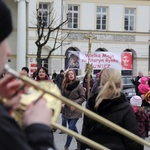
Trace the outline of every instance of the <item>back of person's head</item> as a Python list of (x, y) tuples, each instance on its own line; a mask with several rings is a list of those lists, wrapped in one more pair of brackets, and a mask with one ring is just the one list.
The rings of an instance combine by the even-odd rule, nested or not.
[(64, 71), (64, 70), (60, 70), (60, 74), (65, 72)]
[(12, 30), (12, 23), (10, 10), (9, 10), (4, 2), (5, 1), (0, 0), (0, 43), (5, 39), (6, 39), (11, 32)]
[(139, 71), (138, 74), (139, 77), (142, 77), (143, 75), (142, 71)]
[(24, 67), (20, 70), (25, 70), (28, 74), (29, 72), (29, 71), (28, 67)]
[(86, 73), (83, 79), (83, 82), (87, 81), (88, 77), (89, 74), (90, 78), (91, 79), (94, 77), (90, 74)]
[(141, 106), (142, 104), (142, 98), (139, 96), (136, 95), (134, 96), (130, 99), (130, 104), (133, 106)]
[(120, 96), (121, 95), (120, 90), (121, 92), (121, 75), (119, 71), (115, 69), (111, 68), (110, 68), (103, 70), (103, 72), (101, 74), (100, 89), (100, 90), (97, 97), (96, 102), (96, 103), (95, 107), (97, 108), (101, 102), (105, 99), (113, 99)]

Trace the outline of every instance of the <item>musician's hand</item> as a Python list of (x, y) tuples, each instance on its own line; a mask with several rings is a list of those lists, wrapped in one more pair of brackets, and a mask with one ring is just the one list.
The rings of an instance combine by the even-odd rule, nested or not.
[(0, 80), (0, 94), (3, 98), (4, 97), (8, 99), (12, 97), (16, 92), (16, 91), (19, 87), (21, 83), (16, 81), (13, 76), (9, 74), (10, 75), (8, 75), (4, 77)]
[(14, 109), (16, 109), (19, 105), (19, 101), (21, 97), (19, 92), (17, 92), (18, 88), (23, 85), (23, 82), (21, 81), (14, 80), (16, 79), (11, 75), (10, 74), (4, 77), (0, 80), (0, 93), (1, 97), (3, 97), (7, 99), (7, 101), (5, 101), (4, 105), (7, 107)]
[(44, 99), (40, 99), (37, 103), (33, 104), (30, 105), (25, 112), (23, 116), (23, 122), (25, 126), (28, 126), (35, 123), (39, 123), (44, 124), (49, 126), (51, 121), (52, 114), (52, 110), (47, 107), (46, 104), (46, 100)]

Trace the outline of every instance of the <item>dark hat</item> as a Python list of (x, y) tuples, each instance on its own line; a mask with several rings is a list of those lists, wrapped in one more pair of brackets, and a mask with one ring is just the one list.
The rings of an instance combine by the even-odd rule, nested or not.
[(0, 43), (11, 33), (12, 29), (12, 24), (11, 15), (10, 11), (6, 5), (3, 0), (0, 0)]

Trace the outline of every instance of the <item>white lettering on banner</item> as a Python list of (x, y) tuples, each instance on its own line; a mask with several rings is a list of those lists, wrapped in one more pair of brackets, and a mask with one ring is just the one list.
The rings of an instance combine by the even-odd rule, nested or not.
[[(89, 54), (78, 51), (78, 57), (79, 57), (78, 61), (79, 67), (78, 69), (85, 69), (85, 64), (88, 63), (88, 59), (90, 64), (91, 63), (93, 65), (93, 69), (102, 70), (100, 69), (107, 68), (113, 68), (117, 69), (121, 71), (123, 68), (123, 62), (127, 63), (125, 64), (126, 66), (128, 62), (129, 62), (127, 58), (126, 57), (132, 56), (132, 53), (130, 52), (119, 53), (105, 52), (96, 52)], [(72, 52), (72, 54), (76, 52), (72, 51), (69, 51), (69, 56)], [(126, 69), (127, 70), (132, 70), (131, 66), (130, 68)], [(130, 64), (132, 63), (130, 60)], [(126, 54), (127, 53), (129, 54)]]

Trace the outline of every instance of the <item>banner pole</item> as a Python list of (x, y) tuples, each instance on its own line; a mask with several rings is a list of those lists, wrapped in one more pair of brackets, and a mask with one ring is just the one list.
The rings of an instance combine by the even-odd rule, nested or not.
[(91, 31), (88, 36), (85, 37), (89, 40), (88, 43), (88, 63), (86, 63), (85, 71), (87, 76), (87, 89), (86, 87), (87, 93), (87, 100), (90, 96), (90, 85), (91, 75), (93, 68), (91, 62), (90, 64), (90, 59), (91, 51), (92, 41), (93, 37)]

